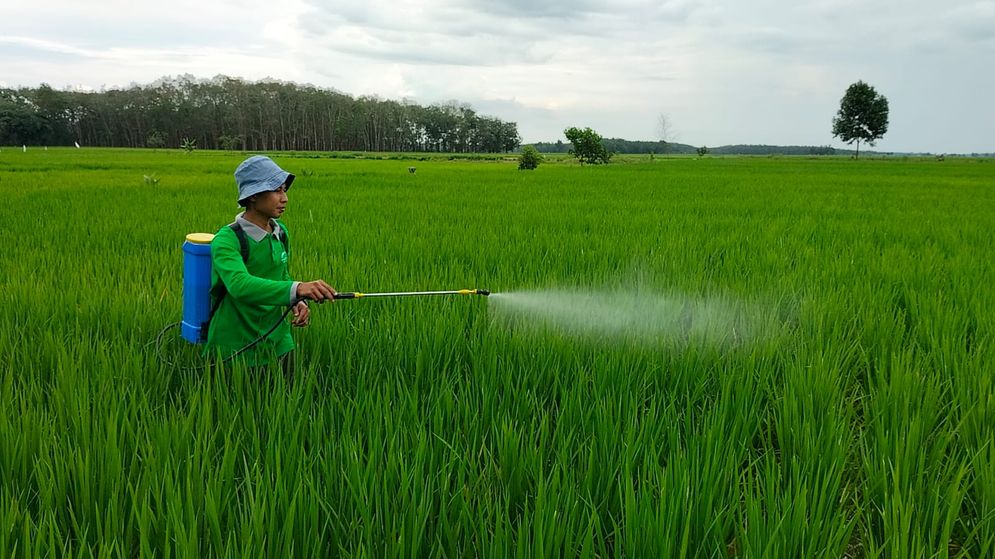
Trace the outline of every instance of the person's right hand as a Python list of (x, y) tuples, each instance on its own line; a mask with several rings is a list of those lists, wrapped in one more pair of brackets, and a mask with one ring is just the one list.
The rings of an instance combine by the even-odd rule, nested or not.
[(334, 300), (336, 293), (335, 289), (322, 280), (317, 280), (309, 282), (303, 282), (298, 285), (297, 293), (297, 297), (309, 299), (320, 303), (326, 300)]

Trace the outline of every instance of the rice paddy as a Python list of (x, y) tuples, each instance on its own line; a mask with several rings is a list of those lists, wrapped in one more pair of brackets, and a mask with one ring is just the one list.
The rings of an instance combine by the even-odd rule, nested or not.
[[(0, 557), (334, 556), (361, 557), (990, 557), (995, 555), (995, 258), (995, 161), (970, 159), (710, 158), (634, 158), (598, 168), (557, 160), (521, 173), (513, 160), (351, 159), (320, 154), (269, 154), (296, 177), (284, 221), (292, 234), (291, 275), (302, 280), (323, 279), (343, 292), (488, 288), (495, 296), (340, 301), (312, 307), (312, 325), (295, 331), (297, 367), (295, 378), (237, 367), (190, 372), (162, 363), (148, 342), (182, 314), (182, 239), (190, 232), (214, 232), (238, 213), (232, 172), (245, 154), (138, 150), (3, 150), (0, 154), (1, 231), (6, 242), (0, 265)], [(185, 367), (199, 364), (197, 353), (176, 335), (162, 349)]]

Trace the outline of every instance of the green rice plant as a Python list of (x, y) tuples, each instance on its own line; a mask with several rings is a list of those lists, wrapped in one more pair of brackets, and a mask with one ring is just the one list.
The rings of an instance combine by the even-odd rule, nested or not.
[[(344, 300), (314, 307), (311, 327), (295, 332), (299, 370), (290, 383), (276, 370), (252, 371), (240, 365), (189, 372), (162, 363), (147, 343), (182, 314), (182, 240), (188, 232), (214, 232), (237, 213), (231, 172), (245, 155), (226, 151), (48, 150), (0, 152), (0, 188), (8, 207), (0, 228), (12, 241), (0, 255), (0, 536), (0, 556), (11, 556), (726, 557), (988, 557), (995, 553), (995, 312), (995, 266), (984, 256), (995, 243), (995, 167), (968, 160), (792, 158), (621, 158), (618, 165), (580, 168), (562, 157), (548, 158), (540, 174), (517, 173), (514, 158), (298, 153), (272, 154), (283, 167), (299, 172), (285, 219), (295, 242), (292, 274), (307, 279), (322, 277), (344, 292), (488, 287), (497, 297)], [(172, 338), (163, 347), (182, 366), (198, 365), (197, 351)], [(151, 189), (133, 178), (151, 173), (164, 179)]]

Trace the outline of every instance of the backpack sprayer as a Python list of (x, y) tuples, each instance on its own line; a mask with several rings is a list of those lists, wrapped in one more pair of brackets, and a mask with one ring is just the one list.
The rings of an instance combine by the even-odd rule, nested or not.
[[(154, 341), (157, 355), (162, 362), (172, 365), (169, 361), (163, 359), (160, 353), (161, 343), (165, 333), (180, 325), (182, 338), (192, 344), (200, 344), (206, 341), (208, 329), (213, 312), (211, 301), (212, 276), (211, 253), (211, 245), (214, 235), (206, 233), (193, 233), (187, 235), (182, 247), (184, 254), (183, 297), (183, 321), (168, 325), (162, 329)], [(348, 292), (336, 293), (333, 300), (341, 300), (382, 297), (434, 296), (451, 295), (477, 295), (490, 296), (490, 291), (483, 289), (463, 289), (443, 291), (381, 292), (375, 293)], [(227, 362), (256, 346), (276, 330), (292, 310), (294, 306), (289, 306), (271, 328), (260, 336), (221, 361), (223, 363)], [(187, 370), (200, 370), (207, 366), (203, 365), (199, 367), (183, 368)], [(236, 231), (240, 236), (243, 241), (240, 231)]]

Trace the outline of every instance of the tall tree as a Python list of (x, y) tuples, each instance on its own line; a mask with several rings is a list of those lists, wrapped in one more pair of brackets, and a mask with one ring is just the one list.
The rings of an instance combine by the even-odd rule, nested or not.
[(840, 108), (833, 122), (833, 135), (848, 143), (856, 142), (856, 157), (859, 157), (859, 144), (862, 139), (871, 146), (887, 132), (889, 107), (887, 99), (882, 95), (878, 94), (874, 88), (861, 80), (849, 86), (841, 101)]

